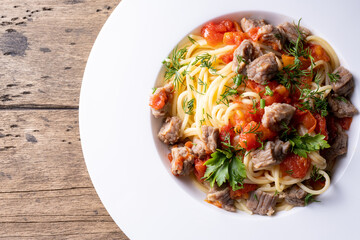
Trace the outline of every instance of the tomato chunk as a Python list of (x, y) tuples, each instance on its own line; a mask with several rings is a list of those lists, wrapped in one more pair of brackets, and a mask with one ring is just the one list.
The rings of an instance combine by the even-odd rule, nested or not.
[(301, 124), (305, 126), (308, 129), (308, 133), (310, 133), (314, 131), (316, 127), (317, 123), (317, 121), (313, 115), (307, 110), (306, 111), (302, 111), (297, 109), (294, 115), (293, 120), (296, 124)]
[(308, 171), (310, 166), (310, 162), (309, 159), (301, 157), (293, 153), (289, 154), (288, 155), (285, 159), (280, 165), (280, 169), (283, 175), (286, 176), (290, 176), (294, 178), (300, 178), (300, 179), (305, 177)]
[(250, 150), (255, 149), (261, 146), (261, 142), (266, 140), (273, 139), (277, 134), (269, 129), (265, 127), (261, 124), (254, 121), (252, 121), (246, 125), (242, 132), (239, 136), (239, 145), (243, 148), (249, 151)]
[(168, 99), (166, 92), (164, 88), (160, 88), (162, 89), (157, 89), (159, 90), (154, 93), (156, 94), (151, 95), (150, 99), (149, 106), (156, 110), (162, 109), (165, 105)]
[(203, 164), (209, 159), (209, 155), (207, 158), (202, 160), (198, 158), (195, 159), (195, 169), (194, 173), (199, 182), (203, 182), (205, 180), (203, 179), (202, 179), (206, 171), (207, 167), (207, 166)]
[(223, 43), (227, 45), (240, 45), (242, 41), (248, 38), (248, 35), (246, 33), (238, 32), (226, 32), (224, 35), (223, 39)]
[(224, 33), (229, 32), (234, 32), (237, 30), (236, 29), (233, 22), (229, 20), (224, 20), (219, 23), (210, 22), (203, 27), (201, 31), (201, 34), (206, 40), (209, 45), (214, 46), (218, 45), (218, 44), (223, 42)]
[(338, 119), (338, 121), (341, 127), (345, 130), (349, 130), (350, 127), (352, 122), (352, 117), (344, 117), (346, 118), (342, 118)]
[(232, 188), (230, 188), (230, 197), (233, 199), (245, 198), (246, 200), (248, 197), (248, 193), (257, 189), (258, 188), (257, 184), (248, 184), (244, 183), (243, 186), (243, 188), (235, 191), (232, 190)]
[(319, 45), (314, 44), (310, 44), (310, 53), (312, 57), (313, 57), (315, 62), (320, 60), (324, 60), (326, 62), (330, 61), (330, 58), (323, 48)]
[(328, 140), (328, 132), (327, 128), (326, 119), (325, 117), (321, 117), (321, 115), (319, 114), (315, 114), (314, 117), (316, 118), (317, 122), (316, 129), (315, 127), (315, 132), (325, 136), (325, 139), (323, 140)]

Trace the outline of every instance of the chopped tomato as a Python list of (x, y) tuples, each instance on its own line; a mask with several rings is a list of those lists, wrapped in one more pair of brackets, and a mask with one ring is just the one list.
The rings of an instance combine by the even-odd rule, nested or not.
[(325, 136), (325, 139), (323, 140), (328, 140), (328, 133), (326, 124), (326, 120), (324, 116), (323, 118), (320, 114), (314, 114), (315, 119), (316, 117), (317, 122), (315, 130), (316, 133), (320, 133), (320, 134)]
[(255, 28), (248, 29), (250, 30), (247, 32), (249, 36), (253, 41), (257, 41), (259, 39), (260, 35), (258, 34), (258, 30), (260, 29), (259, 27), (255, 27)]
[(308, 133), (310, 133), (314, 131), (316, 127), (317, 121), (313, 115), (307, 110), (306, 111), (302, 111), (297, 109), (294, 115), (293, 120), (294, 120), (296, 124), (302, 124), (308, 129)]
[(209, 159), (209, 155), (207, 158), (202, 160), (198, 158), (195, 158), (195, 169), (194, 173), (197, 178), (199, 182), (203, 182), (205, 180), (203, 179), (202, 179), (206, 171), (207, 167), (207, 166), (203, 164)]
[(168, 156), (169, 161), (172, 162), (173, 158), (171, 153), (169, 153)]
[(248, 193), (257, 189), (258, 188), (257, 184), (248, 184), (244, 183), (243, 186), (243, 188), (235, 191), (232, 190), (232, 188), (230, 188), (230, 197), (233, 199), (245, 198), (246, 200), (248, 197)]
[(310, 179), (306, 181), (306, 185), (307, 185), (311, 186), (313, 190), (319, 190), (323, 188), (325, 184), (325, 180), (324, 178), (318, 179), (320, 180), (314, 181), (314, 180), (310, 178)]
[(239, 136), (239, 145), (243, 148), (249, 151), (250, 150), (255, 149), (261, 146), (261, 142), (259, 141), (263, 141), (268, 140), (274, 138), (277, 134), (269, 129), (265, 127), (261, 124), (254, 121), (252, 121), (246, 125), (242, 132)]
[(309, 169), (310, 165), (310, 161), (306, 158), (301, 157), (293, 153), (290, 153), (280, 165), (280, 169), (283, 175), (286, 176), (286, 175), (290, 176), (294, 178), (300, 178), (300, 179), (305, 177)]
[(221, 202), (217, 201), (204, 200), (207, 202), (214, 205), (215, 206), (219, 208), (222, 208), (222, 206)]
[(234, 127), (233, 127), (229, 124), (224, 126), (220, 129), (219, 138), (221, 143), (222, 142), (228, 142), (229, 138), (231, 144), (235, 135)]
[(250, 108), (249, 109), (245, 114), (245, 120), (248, 122), (254, 121), (257, 122), (261, 122), (262, 117), (264, 113), (264, 109), (261, 109), (259, 106), (259, 104), (256, 105), (257, 110), (255, 111), (254, 109)]
[(233, 51), (232, 51), (230, 52), (229, 52), (220, 56), (219, 59), (226, 64), (231, 63), (229, 62), (233, 61)]
[(310, 44), (310, 53), (312, 57), (313, 57), (315, 62), (320, 60), (324, 60), (326, 62), (330, 61), (330, 58), (323, 48), (319, 45), (314, 44)]
[(163, 89), (159, 89), (155, 94), (151, 95), (149, 104), (150, 106), (151, 107), (156, 110), (162, 109), (165, 105), (168, 99), (166, 94), (165, 89), (161, 88)]
[(346, 118), (342, 118), (338, 119), (338, 121), (341, 127), (345, 130), (349, 130), (350, 127), (352, 122), (352, 117), (344, 117)]
[(191, 141), (187, 141), (185, 144), (186, 147), (191, 148), (193, 147), (193, 143)]
[(223, 41), (224, 33), (228, 32), (232, 32), (236, 31), (236, 29), (233, 22), (229, 20), (224, 20), (219, 23), (210, 22), (203, 27), (201, 31), (201, 34), (206, 40), (209, 45), (215, 46)]
[(223, 43), (227, 45), (240, 45), (242, 41), (248, 38), (247, 34), (246, 33), (238, 32), (226, 32), (224, 35), (223, 39)]
[[(284, 54), (282, 55), (282, 59), (284, 66), (286, 66), (293, 65), (295, 60), (295, 57), (291, 56), (289, 56)], [(311, 60), (309, 58), (305, 58), (301, 56), (299, 59), (301, 62), (301, 68), (302, 70), (308, 68), (311, 64)]]
[[(275, 81), (271, 81), (266, 85), (262, 85), (255, 82), (251, 80), (247, 80), (247, 87), (251, 88), (254, 91), (259, 93), (261, 97), (265, 100), (265, 105), (268, 106), (273, 104), (274, 103), (290, 103), (289, 92), (289, 90), (287, 89), (282, 85)], [(272, 90), (273, 94), (272, 96), (269, 95), (265, 95), (265, 87), (267, 86)]]

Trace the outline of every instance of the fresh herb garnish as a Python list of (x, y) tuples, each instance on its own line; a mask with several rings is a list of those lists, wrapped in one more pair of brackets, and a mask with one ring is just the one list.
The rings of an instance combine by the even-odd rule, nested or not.
[(265, 99), (260, 99), (260, 108), (263, 109), (265, 108), (265, 103), (266, 105)]
[(314, 166), (313, 166), (311, 174), (311, 179), (316, 182), (316, 181), (324, 179), (324, 176), (323, 175), (319, 173), (319, 168), (318, 168)]
[(230, 106), (229, 105), (230, 102), (228, 98), (230, 97), (238, 94), (238, 91), (237, 90), (227, 86), (225, 86), (226, 88), (224, 92), (220, 95), (221, 98), (216, 102), (217, 104), (222, 103), (226, 105), (226, 106)]
[(193, 44), (197, 44), (197, 41), (189, 36), (188, 35), (188, 40)]
[(286, 172), (290, 177), (293, 173), (293, 170), (291, 168), (290, 170), (286, 170)]
[(152, 94), (154, 94), (157, 89), (157, 87), (156, 89), (155, 87), (151, 89), (153, 90)]
[(273, 96), (274, 93), (273, 92), (270, 88), (271, 87), (267, 86), (265, 87), (265, 91), (264, 95), (269, 96)]
[(338, 81), (339, 81), (340, 77), (341, 76), (337, 73), (328, 73), (328, 76), (330, 80), (330, 82), (335, 83)]
[(347, 99), (341, 96), (336, 96), (335, 98), (340, 101), (347, 103), (349, 101)]
[(185, 114), (191, 115), (193, 114), (194, 106), (195, 99), (193, 97), (191, 100), (187, 101), (187, 98), (185, 98), (182, 104), (182, 108), (183, 108)]
[(313, 151), (323, 150), (321, 149), (329, 148), (330, 146), (326, 140), (324, 140), (325, 136), (320, 134), (314, 135), (316, 136), (310, 136), (308, 133), (303, 136), (298, 135), (290, 139), (289, 140), (292, 146), (292, 152), (302, 157), (307, 158), (307, 154)]
[(257, 202), (258, 200), (257, 194), (254, 194), (254, 198)]
[(187, 51), (186, 47), (183, 48), (178, 50), (177, 46), (173, 51), (170, 57), (163, 61), (163, 64), (165, 68), (165, 73), (164, 77), (166, 81), (171, 79), (174, 75), (173, 85), (174, 83), (175, 88), (179, 88), (180, 84), (184, 84), (184, 78), (183, 80), (184, 75), (179, 73), (179, 70), (185, 65), (181, 64), (180, 65), (180, 60), (184, 59), (187, 52)]
[(321, 202), (319, 201), (314, 198), (313, 194), (308, 193), (305, 198), (305, 205), (306, 207), (309, 203), (314, 202)]
[(195, 92), (201, 95), (204, 95), (204, 93), (202, 93), (196, 90), (193, 85), (190, 84), (189, 86), (190, 86), (191, 91)]
[(206, 93), (207, 89), (207, 84), (199, 78), (198, 79), (198, 84), (202, 86), (204, 86), (204, 93)]
[(234, 191), (243, 188), (243, 181), (246, 177), (246, 171), (244, 163), (242, 161), (243, 157), (242, 157), (245, 151), (241, 148), (237, 150), (230, 144), (230, 136), (227, 141), (225, 138), (226, 142), (222, 142), (223, 145), (227, 147), (225, 150), (218, 149), (212, 154), (210, 159), (203, 164), (207, 166), (205, 174), (203, 178), (210, 183), (210, 186), (213, 187), (216, 182), (219, 187), (227, 181), (228, 181), (233, 190)]
[(324, 97), (325, 91), (326, 90), (319, 91), (319, 87), (318, 85), (317, 89), (313, 90), (307, 88), (299, 89), (301, 93), (299, 99), (300, 100), (302, 100), (300, 110), (304, 110), (304, 109), (308, 110), (312, 112), (316, 112), (320, 113), (322, 117), (327, 116), (328, 114), (328, 102), (326, 98)]
[(209, 71), (212, 75), (216, 75), (217, 70), (212, 66), (213, 64), (216, 60), (216, 56), (214, 56), (212, 62), (211, 60), (212, 56), (208, 53), (206, 53), (196, 56), (194, 62), (193, 61), (192, 65), (196, 65), (199, 61), (200, 63), (200, 67), (207, 68), (209, 69)]

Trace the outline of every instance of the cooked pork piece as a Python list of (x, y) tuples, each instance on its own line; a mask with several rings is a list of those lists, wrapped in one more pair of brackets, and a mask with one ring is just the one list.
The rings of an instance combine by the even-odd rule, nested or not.
[(253, 192), (252, 192), (250, 197), (247, 202), (247, 207), (255, 214), (266, 215), (271, 216), (275, 211), (275, 206), (278, 200), (278, 196), (274, 196), (273, 194), (267, 193), (264, 192), (259, 189)]
[(203, 141), (198, 138), (194, 138), (193, 143), (192, 150), (194, 153), (195, 154), (199, 156), (200, 157), (205, 156), (207, 154), (206, 149), (207, 149), (206, 145)]
[(305, 198), (307, 194), (305, 191), (296, 185), (295, 185), (291, 187), (291, 188), (284, 192), (285, 201), (289, 204), (295, 206), (304, 206), (305, 204)]
[(171, 150), (172, 159), (171, 164), (171, 169), (172, 173), (176, 176), (187, 176), (193, 170), (194, 160), (194, 156), (192, 153), (191, 149), (185, 146), (181, 147), (174, 146)]
[(332, 83), (333, 89), (333, 91), (337, 94), (341, 96), (347, 96), (351, 94), (353, 92), (354, 88), (354, 82), (352, 74), (345, 68), (341, 66), (334, 70), (333, 74), (335, 74), (336, 78), (335, 76), (336, 81)]
[(245, 18), (245, 17), (241, 19), (240, 24), (243, 31), (246, 32), (252, 28), (259, 27), (266, 25), (266, 23), (263, 19), (259, 19)]
[(340, 118), (349, 117), (353, 117), (356, 113), (357, 115), (358, 111), (352, 103), (347, 99), (339, 96), (335, 94), (334, 95), (330, 95), (328, 98), (328, 102), (331, 109), (331, 110), (336, 117)]
[(295, 112), (296, 108), (288, 104), (284, 103), (273, 103), (272, 105), (265, 107), (265, 111), (263, 116), (262, 118), (262, 122), (265, 127), (270, 129), (274, 131), (279, 131), (284, 128), (284, 125), (288, 125), (290, 122)]
[[(277, 27), (279, 30), (283, 38), (290, 42), (295, 43), (296, 43), (297, 40), (299, 35), (298, 29), (297, 31), (298, 26), (292, 23), (286, 22), (282, 24), (281, 24), (278, 26)], [(312, 33), (307, 29), (303, 27), (299, 27), (300, 32), (302, 39), (304, 39)]]
[(176, 117), (168, 117), (161, 128), (158, 134), (159, 139), (165, 143), (166, 144), (175, 144), (178, 140), (180, 136), (180, 130), (182, 122), (180, 118)]
[(258, 34), (260, 36), (259, 40), (265, 44), (267, 45), (271, 45), (273, 49), (277, 50), (281, 50), (282, 48), (283, 43), (283, 39), (281, 34), (279, 30), (275, 27), (271, 25), (266, 25), (264, 26), (263, 26), (259, 29)]
[(219, 205), (224, 209), (228, 211), (234, 212), (237, 210), (236, 209), (234, 205), (234, 200), (230, 198), (230, 187), (220, 188), (215, 183), (208, 193), (207, 196), (206, 200), (218, 206)]
[(163, 99), (165, 100), (165, 104), (162, 108), (158, 109), (153, 109), (155, 108), (151, 107), (152, 113), (153, 114), (155, 118), (161, 118), (167, 116), (170, 109), (170, 101), (172, 97), (174, 88), (173, 84), (169, 83), (170, 84), (167, 84), (163, 87), (157, 88), (155, 92), (150, 96), (150, 102), (152, 102), (154, 98)]
[(252, 154), (251, 160), (254, 164), (254, 168), (257, 170), (263, 169), (267, 167), (279, 164), (283, 161), (285, 157), (290, 150), (291, 145), (290, 142), (284, 142), (278, 139), (274, 142), (275, 141), (269, 141), (265, 144), (264, 149), (259, 149), (255, 150)]
[(201, 129), (202, 129), (202, 134), (201, 139), (195, 138), (194, 137), (192, 150), (197, 156), (202, 157), (208, 154), (212, 153), (216, 151), (218, 138), (219, 134), (219, 129), (209, 126), (204, 125)]
[(248, 39), (244, 40), (234, 52), (233, 63), (233, 71), (239, 73), (241, 73), (245, 66), (258, 57), (261, 53), (259, 47), (255, 47), (253, 43), (249, 40)]
[(248, 79), (252, 80), (258, 83), (263, 84), (267, 83), (269, 81), (277, 74), (278, 70), (278, 66), (275, 55), (274, 53), (268, 53), (264, 55), (257, 58), (253, 61), (247, 66), (247, 75)]
[(219, 130), (220, 129), (209, 126), (204, 125), (201, 127), (202, 131), (202, 139), (206, 145), (208, 151), (212, 152), (211, 153), (216, 151), (218, 138), (219, 136)]
[(337, 157), (343, 155), (347, 153), (347, 150), (348, 136), (339, 124), (336, 124), (336, 135), (334, 139), (333, 140), (332, 138), (330, 143), (331, 147), (322, 151), (321, 150), (321, 154), (327, 161), (327, 167), (326, 169), (331, 171), (335, 161)]

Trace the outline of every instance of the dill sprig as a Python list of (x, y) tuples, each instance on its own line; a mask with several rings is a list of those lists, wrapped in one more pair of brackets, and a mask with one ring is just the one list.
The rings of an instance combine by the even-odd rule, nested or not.
[(191, 115), (193, 114), (194, 106), (195, 108), (194, 102), (195, 104), (195, 98), (193, 98), (190, 100), (188, 102), (186, 97), (182, 103), (182, 107), (184, 111), (185, 114)]
[(320, 91), (319, 89), (319, 85), (317, 85), (317, 89), (313, 90), (306, 88), (299, 88), (300, 94), (299, 100), (302, 100), (301, 105), (300, 110), (308, 110), (312, 112), (316, 112), (320, 114), (321, 114), (322, 118), (328, 115), (328, 102), (326, 98), (324, 97), (325, 91), (325, 90)]
[(174, 83), (175, 88), (179, 88), (180, 84), (184, 84), (184, 80), (183, 78), (186, 74), (186, 72), (181, 74), (179, 70), (185, 65), (180, 63), (180, 60), (184, 59), (187, 52), (187, 48), (186, 47), (179, 49), (176, 47), (170, 56), (162, 62), (165, 68), (165, 72), (164, 77), (166, 81), (170, 80), (174, 75), (173, 85)]
[[(217, 74), (217, 70), (212, 66), (215, 61), (216, 63), (216, 58), (215, 54), (213, 57), (208, 53), (204, 53), (195, 57), (195, 59), (192, 65), (195, 65), (200, 62), (200, 64), (199, 66), (203, 68), (208, 68), (210, 73), (213, 75), (215, 75)], [(212, 59), (214, 60), (211, 60)]]

